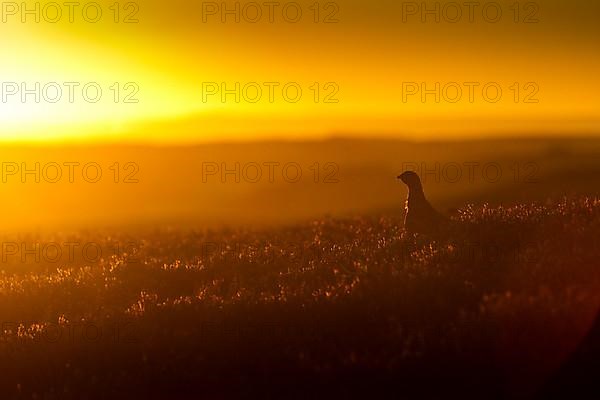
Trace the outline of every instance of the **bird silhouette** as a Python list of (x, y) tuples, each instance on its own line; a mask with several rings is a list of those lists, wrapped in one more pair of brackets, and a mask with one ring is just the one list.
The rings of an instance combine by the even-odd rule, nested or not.
[(404, 228), (409, 233), (414, 233), (435, 236), (440, 232), (441, 228), (447, 225), (448, 219), (443, 216), (435, 210), (427, 200), (425, 196), (420, 178), (414, 171), (406, 171), (397, 177), (408, 187), (408, 196), (405, 205), (405, 211)]

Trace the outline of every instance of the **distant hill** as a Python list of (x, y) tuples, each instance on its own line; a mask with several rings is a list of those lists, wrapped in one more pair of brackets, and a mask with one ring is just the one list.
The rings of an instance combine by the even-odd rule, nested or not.
[[(201, 225), (272, 224), (287, 223), (327, 215), (365, 214), (375, 212), (400, 213), (406, 189), (394, 179), (405, 168), (417, 169), (423, 179), (426, 192), (435, 207), (444, 212), (469, 202), (493, 204), (558, 197), (569, 194), (597, 194), (600, 187), (600, 139), (517, 139), (458, 142), (413, 142), (379, 139), (369, 140), (345, 139), (305, 142), (256, 142), (163, 147), (126, 145), (78, 146), (3, 146), (0, 150), (2, 176), (0, 204), (4, 212), (2, 229), (8, 230), (40, 227), (94, 225)], [(93, 184), (98, 168), (103, 172), (98, 182)]]

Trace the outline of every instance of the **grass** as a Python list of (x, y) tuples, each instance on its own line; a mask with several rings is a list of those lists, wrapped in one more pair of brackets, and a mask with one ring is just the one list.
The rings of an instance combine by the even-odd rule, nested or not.
[[(3, 369), (0, 387), (3, 397), (72, 398), (224, 398), (244, 396), (281, 397), (362, 397), (379, 393), (400, 397), (470, 397), (501, 398), (540, 393), (576, 348), (594, 322), (600, 301), (599, 241), (600, 235), (600, 200), (578, 197), (542, 203), (516, 204), (510, 207), (466, 206), (455, 217), (462, 227), (446, 238), (435, 242), (403, 233), (399, 218), (386, 216), (318, 220), (279, 229), (182, 231), (164, 229), (135, 235), (81, 232), (75, 235), (3, 237), (3, 243), (27, 244), (18, 248), (3, 246), (3, 271), (0, 277), (0, 319), (3, 323), (0, 347)], [(57, 262), (45, 252), (38, 260), (24, 250), (69, 242), (93, 243), (104, 252), (97, 260), (78, 251)]]

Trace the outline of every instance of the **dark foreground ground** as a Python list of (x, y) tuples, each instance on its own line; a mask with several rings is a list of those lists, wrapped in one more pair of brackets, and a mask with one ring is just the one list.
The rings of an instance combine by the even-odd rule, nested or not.
[(596, 318), (600, 302), (600, 200), (575, 198), (539, 204), (518, 204), (507, 208), (465, 207), (456, 215), (460, 228), (436, 242), (403, 234), (397, 217), (325, 219), (275, 230), (251, 231), (240, 230), (189, 232), (165, 230), (128, 235), (111, 232), (3, 237), (0, 314), (3, 334), (0, 338), (0, 391), (3, 398), (83, 399), (88, 398), (367, 398), (586, 398), (598, 398), (600, 329)]

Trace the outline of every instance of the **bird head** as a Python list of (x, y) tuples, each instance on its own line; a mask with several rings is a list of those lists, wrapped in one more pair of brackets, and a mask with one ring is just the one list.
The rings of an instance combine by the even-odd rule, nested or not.
[(413, 171), (407, 171), (396, 177), (399, 179), (404, 183), (410, 188), (416, 188), (414, 189), (420, 188), (422, 187), (420, 179), (418, 175)]

